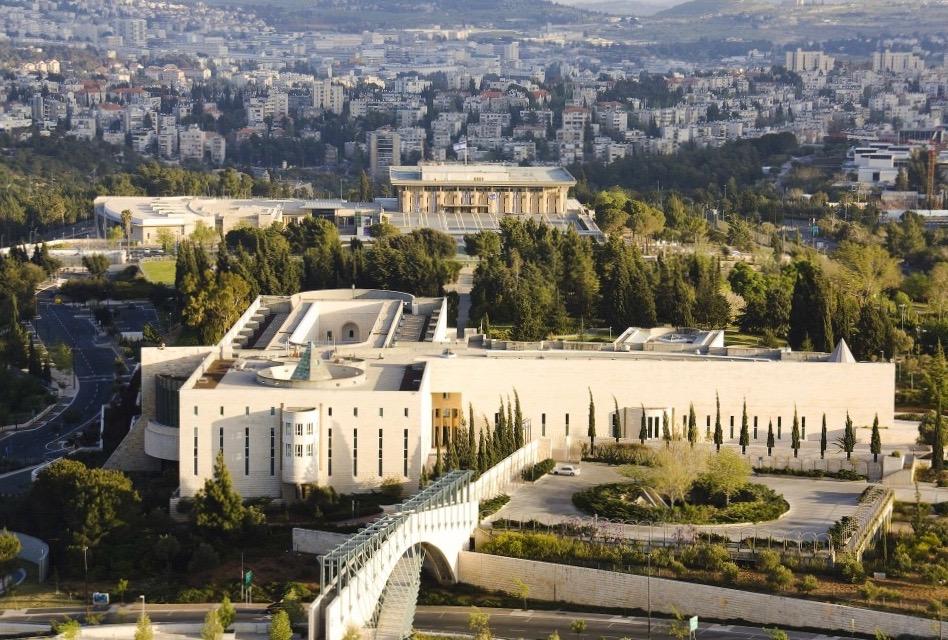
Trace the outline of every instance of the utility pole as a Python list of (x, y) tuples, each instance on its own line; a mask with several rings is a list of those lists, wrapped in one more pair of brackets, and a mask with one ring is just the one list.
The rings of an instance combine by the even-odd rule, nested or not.
[(88, 580), (88, 569), (87, 556), (88, 546), (84, 544), (82, 548), (83, 554), (84, 576), (84, 601), (86, 618), (88, 619), (89, 615), (89, 603)]

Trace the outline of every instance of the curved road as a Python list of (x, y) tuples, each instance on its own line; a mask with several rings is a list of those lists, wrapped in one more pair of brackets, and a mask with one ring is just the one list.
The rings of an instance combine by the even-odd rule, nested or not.
[[(61, 342), (73, 347), (75, 374), (79, 382), (79, 390), (69, 406), (78, 417), (78, 421), (67, 423), (62, 417), (63, 411), (55, 410), (51, 417), (30, 428), (0, 436), (0, 453), (4, 457), (27, 461), (50, 460), (60, 457), (66, 449), (63, 441), (90, 421), (97, 419), (102, 405), (109, 402), (113, 392), (115, 353), (106, 337), (99, 338), (91, 316), (86, 309), (54, 303), (55, 290), (37, 294), (38, 317), (33, 321), (37, 332), (47, 346)], [(26, 491), (30, 482), (30, 469), (0, 476), (0, 494)]]

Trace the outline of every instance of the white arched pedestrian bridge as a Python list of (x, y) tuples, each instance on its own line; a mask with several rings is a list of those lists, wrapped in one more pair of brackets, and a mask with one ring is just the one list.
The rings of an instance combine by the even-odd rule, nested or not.
[(398, 640), (410, 634), (423, 562), (441, 582), (456, 581), (458, 555), (468, 544), (470, 535), (478, 523), (477, 489), (471, 485), (472, 471), (451, 471), (398, 506), (398, 510), (373, 523), (321, 558), (321, 591), (309, 610), (309, 639), (340, 640), (351, 626), (369, 630), (377, 640)]
[(441, 582), (456, 582), (459, 552), (466, 549), (479, 520), (479, 502), (502, 494), (512, 482), (520, 482), (521, 471), (549, 454), (549, 440), (540, 439), (531, 441), (484, 473), (474, 482), (472, 471), (460, 470), (449, 472), (401, 504), (391, 513), (376, 521), (321, 558), (321, 592), (309, 608), (309, 640), (340, 640), (352, 626), (365, 631), (365, 637), (375, 640), (400, 640), (411, 634), (422, 564)]

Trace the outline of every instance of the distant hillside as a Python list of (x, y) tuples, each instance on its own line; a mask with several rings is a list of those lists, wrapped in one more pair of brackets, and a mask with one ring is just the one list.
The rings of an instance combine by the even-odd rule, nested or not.
[(591, 15), (588, 11), (543, 0), (409, 0), (208, 0), (213, 5), (237, 5), (253, 8), (256, 13), (274, 26), (295, 30), (311, 28), (337, 28), (347, 30), (371, 29), (385, 27), (419, 27), (437, 25), (448, 27), (470, 26), (504, 28), (544, 25), (548, 23), (570, 23), (588, 20)]
[(656, 17), (665, 18), (698, 17), (703, 15), (738, 12), (747, 10), (764, 9), (769, 8), (768, 3), (760, 0), (689, 0), (669, 8), (656, 14)]

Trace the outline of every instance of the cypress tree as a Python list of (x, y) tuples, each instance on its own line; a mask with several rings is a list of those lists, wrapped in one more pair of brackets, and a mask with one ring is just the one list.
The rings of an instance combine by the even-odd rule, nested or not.
[(828, 443), (827, 436), (828, 438), (826, 416), (825, 412), (822, 416), (821, 434), (820, 443), (820, 451), (821, 459), (824, 459)]
[(506, 456), (503, 452), (506, 436), (506, 409), (502, 398), (501, 397), (497, 420), (495, 427), (494, 434), (491, 440), (491, 445), (492, 457), (495, 462)]
[(441, 447), (439, 445), (436, 449), (436, 459), (432, 475), (433, 478), (436, 479), (442, 476), (444, 472), (444, 468), (441, 451)]
[(467, 439), (472, 463), (476, 464), (477, 452), (475, 417), (474, 411), (472, 403), (469, 403), (469, 417)]
[(714, 442), (716, 446), (716, 449), (719, 453), (723, 440), (723, 431), (721, 421), (719, 394), (716, 391), (716, 410), (714, 430)]
[(698, 439), (698, 435), (695, 410), (692, 403), (689, 408), (688, 425), (688, 430), (687, 437), (691, 447), (694, 447)]
[[(881, 436), (879, 430), (879, 423), (878, 414), (876, 414), (873, 421), (872, 427), (870, 447), (870, 451), (873, 455), (874, 462), (878, 462), (878, 456), (881, 452)], [(933, 467), (934, 469), (934, 462)]]
[(615, 396), (613, 396), (614, 402), (614, 412), (612, 420), (612, 434), (617, 444), (619, 442), (621, 435), (621, 422), (620, 413), (617, 400)]
[(522, 409), (517, 391), (515, 388), (514, 393), (515, 404), (514, 415), (514, 446), (515, 450), (518, 450), (525, 445), (525, 438)]
[(847, 410), (847, 412), (844, 433), (842, 444), (843, 449), (847, 455), (847, 460), (851, 460), (851, 455), (854, 449), (856, 442), (856, 436), (852, 420)]
[(797, 410), (795, 406), (793, 418), (791, 437), (791, 447), (794, 453), (794, 458), (798, 457), (798, 452), (801, 445), (800, 432), (800, 428)]
[(479, 433), (476, 461), (477, 459), (477, 471), (481, 474), (485, 472), (489, 467), (488, 462), (488, 453), (486, 448), (485, 435), (483, 429)]
[(807, 261), (799, 261), (797, 265), (797, 275), (792, 296), (790, 316), (790, 327), (788, 338), (792, 347), (799, 350), (807, 337), (812, 340), (815, 350), (832, 351), (834, 344), (831, 316), (830, 293), (828, 284), (819, 266)]
[(769, 422), (768, 427), (767, 441), (768, 457), (772, 456), (772, 450), (775, 445), (775, 442), (773, 428), (773, 423), (772, 418)]
[(589, 388), (589, 398), (588, 421), (587, 435), (590, 440), (590, 454), (593, 455), (595, 451), (596, 425), (595, 422), (595, 407), (593, 397), (591, 392), (591, 388)]
[(455, 442), (456, 438), (453, 437), (449, 439), (447, 447), (446, 463), (445, 467), (446, 471), (452, 471), (460, 468), (459, 459)]
[(505, 433), (504, 452), (504, 458), (513, 453), (516, 447), (514, 445), (516, 439), (514, 433), (516, 428), (514, 423), (513, 412), (513, 407), (508, 394), (507, 403), (507, 416)]
[(936, 399), (933, 435), (932, 452), (932, 470), (937, 473), (941, 473), (944, 469), (944, 435), (942, 427), (942, 398), (939, 392)]
[(639, 434), (640, 443), (644, 445), (647, 435), (647, 429), (645, 412), (644, 405), (642, 405), (641, 410), (640, 427)]
[(746, 449), (750, 442), (749, 425), (747, 412), (746, 397), (743, 403), (741, 426), (739, 441), (739, 443), (742, 449), (742, 454), (746, 454)]
[(663, 412), (662, 421), (662, 438), (665, 443), (667, 448), (672, 438), (670, 424), (670, 420), (669, 416), (667, 412)]

